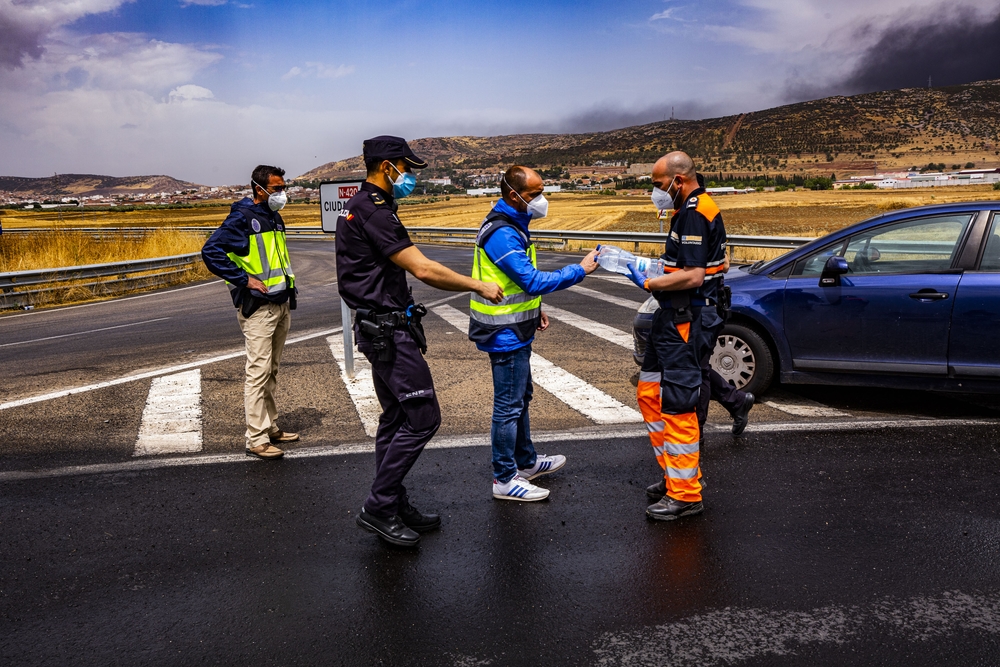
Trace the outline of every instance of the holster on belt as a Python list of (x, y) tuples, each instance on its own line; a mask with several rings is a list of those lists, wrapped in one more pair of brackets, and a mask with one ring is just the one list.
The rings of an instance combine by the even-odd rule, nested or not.
[(718, 291), (718, 300), (716, 305), (718, 316), (725, 322), (729, 320), (731, 316), (731, 299), (732, 295), (731, 288), (724, 284)]
[(255, 297), (247, 287), (243, 287), (239, 296), (238, 302), (241, 313), (243, 317), (249, 319), (266, 301), (266, 299)]
[(670, 292), (670, 305), (674, 312), (673, 322), (676, 324), (691, 322), (693, 319), (691, 308), (691, 293), (688, 289), (683, 291)]
[(380, 314), (368, 309), (357, 309), (357, 322), (360, 332), (371, 341), (373, 351), (377, 353), (379, 361), (390, 361), (393, 357), (395, 348), (394, 331), (405, 327), (424, 355), (427, 349), (426, 338), (421, 322), (422, 317), (428, 312), (422, 304), (411, 304), (404, 311), (396, 311)]

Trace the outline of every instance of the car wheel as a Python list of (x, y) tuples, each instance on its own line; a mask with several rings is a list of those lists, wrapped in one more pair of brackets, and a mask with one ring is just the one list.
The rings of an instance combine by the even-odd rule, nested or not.
[(748, 327), (737, 324), (726, 324), (718, 336), (715, 349), (711, 358), (711, 367), (725, 379), (740, 390), (760, 395), (770, 386), (774, 375), (774, 363), (770, 348), (759, 334)]

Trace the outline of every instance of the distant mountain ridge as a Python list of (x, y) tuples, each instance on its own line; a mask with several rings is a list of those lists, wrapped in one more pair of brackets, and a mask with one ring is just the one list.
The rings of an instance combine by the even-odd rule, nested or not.
[(86, 197), (100, 195), (160, 193), (197, 189), (203, 186), (162, 175), (117, 177), (86, 174), (60, 174), (42, 178), (14, 177), (0, 176), (0, 192), (8, 192), (23, 196), (68, 197)]
[[(604, 132), (573, 134), (527, 134), (486, 137), (461, 136), (416, 139), (409, 143), (415, 152), (431, 164), (427, 175), (447, 173), (451, 170), (494, 170), (517, 162), (536, 166), (587, 165), (600, 161), (651, 162), (671, 150), (682, 149), (694, 156), (702, 171), (771, 173), (792, 172), (868, 172), (876, 165), (882, 171), (934, 162), (965, 164), (969, 160), (1000, 165), (1000, 79), (949, 87), (908, 89), (827, 98), (748, 113), (705, 120), (670, 120)], [(363, 167), (361, 155), (324, 164), (297, 178), (305, 180), (325, 180), (357, 175)]]

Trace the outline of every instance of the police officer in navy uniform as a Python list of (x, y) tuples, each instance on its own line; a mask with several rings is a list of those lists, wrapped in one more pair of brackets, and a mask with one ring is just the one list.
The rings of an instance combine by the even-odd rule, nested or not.
[(372, 364), (374, 386), (382, 409), (375, 441), (375, 479), (356, 523), (394, 545), (411, 546), (418, 544), (419, 534), (440, 527), (440, 516), (421, 513), (410, 504), (403, 480), (422, 450), (439, 428), (441, 417), (430, 371), (422, 355), (427, 349), (420, 318), (427, 310), (414, 302), (406, 278), (406, 272), (432, 287), (455, 292), (471, 291), (496, 304), (504, 297), (500, 286), (463, 276), (428, 258), (414, 246), (397, 215), (397, 199), (411, 194), (416, 183), (412, 170), (427, 167), (427, 163), (416, 156), (401, 137), (381, 136), (364, 141), (363, 154), (368, 176), (357, 194), (349, 200), (337, 221), (336, 246), (338, 289), (342, 299), (357, 313), (354, 327), (359, 349)]

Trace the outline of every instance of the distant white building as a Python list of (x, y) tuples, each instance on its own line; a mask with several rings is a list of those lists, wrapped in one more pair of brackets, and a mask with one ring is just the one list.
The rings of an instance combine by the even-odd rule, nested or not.
[(500, 187), (492, 187), (490, 188), (485, 188), (467, 189), (466, 194), (470, 196), (491, 195), (500, 194)]
[(450, 178), (441, 178), (439, 179), (428, 179), (426, 182), (429, 184), (441, 186), (449, 186), (453, 184)]

